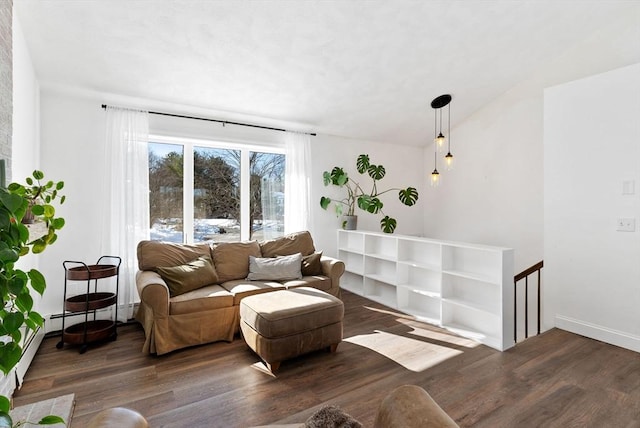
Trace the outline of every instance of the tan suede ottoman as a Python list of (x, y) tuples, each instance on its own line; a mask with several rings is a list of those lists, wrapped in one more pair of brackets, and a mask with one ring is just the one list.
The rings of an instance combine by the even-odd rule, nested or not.
[(243, 337), (248, 346), (261, 357), (271, 371), (275, 372), (282, 361), (310, 352), (326, 348), (334, 353), (342, 338), (343, 329), (344, 305), (340, 299), (322, 291), (311, 287), (302, 287), (293, 289), (254, 295), (243, 298), (240, 303), (240, 329)]

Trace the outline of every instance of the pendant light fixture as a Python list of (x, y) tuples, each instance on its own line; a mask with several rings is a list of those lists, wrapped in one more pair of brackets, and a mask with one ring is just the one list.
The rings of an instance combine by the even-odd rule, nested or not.
[[(448, 151), (445, 157), (445, 164), (447, 169), (451, 169), (453, 162), (453, 155), (451, 154), (450, 137), (450, 103), (452, 99), (451, 95), (445, 94), (434, 99), (431, 103), (431, 107), (435, 110), (434, 121), (434, 169), (431, 175), (431, 186), (438, 186), (440, 179), (440, 174), (437, 169), (437, 153), (443, 150), (446, 141), (448, 144)], [(447, 110), (447, 136), (443, 135), (442, 130), (442, 111), (445, 106), (449, 106)]]

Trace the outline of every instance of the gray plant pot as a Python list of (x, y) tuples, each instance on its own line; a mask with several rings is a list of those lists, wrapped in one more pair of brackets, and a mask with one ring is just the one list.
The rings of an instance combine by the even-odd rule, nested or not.
[(353, 216), (344, 215), (343, 217), (342, 215), (342, 228), (346, 230), (357, 230), (357, 216), (353, 215)]

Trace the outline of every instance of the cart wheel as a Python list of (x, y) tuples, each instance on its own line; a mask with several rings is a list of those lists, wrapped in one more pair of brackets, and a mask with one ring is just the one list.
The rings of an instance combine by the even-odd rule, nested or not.
[(84, 354), (85, 353), (87, 349), (87, 345), (82, 345), (79, 352), (80, 354)]
[(62, 349), (63, 345), (63, 341), (61, 341), (57, 343), (56, 346), (57, 349)]

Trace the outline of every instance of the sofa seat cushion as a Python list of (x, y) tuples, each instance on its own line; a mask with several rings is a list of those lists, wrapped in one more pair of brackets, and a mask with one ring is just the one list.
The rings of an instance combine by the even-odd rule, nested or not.
[(302, 279), (286, 281), (283, 284), (286, 289), (292, 289), (302, 287), (312, 287), (324, 291), (329, 291), (332, 286), (332, 282), (329, 277), (320, 275), (314, 276), (304, 276)]
[(336, 297), (322, 291), (307, 287), (303, 287), (292, 290), (281, 290), (271, 293), (255, 295), (243, 300), (240, 305), (240, 319), (258, 333), (262, 338), (276, 338), (299, 334), (337, 323), (341, 324), (344, 314), (344, 306), (341, 300)]
[(239, 305), (243, 298), (251, 295), (264, 293), (279, 289), (284, 289), (285, 285), (279, 282), (273, 281), (252, 281), (243, 279), (243, 280), (226, 281), (220, 285), (234, 296), (234, 305)]
[(234, 306), (234, 295), (219, 285), (210, 285), (181, 294), (170, 298), (170, 315), (188, 314)]

